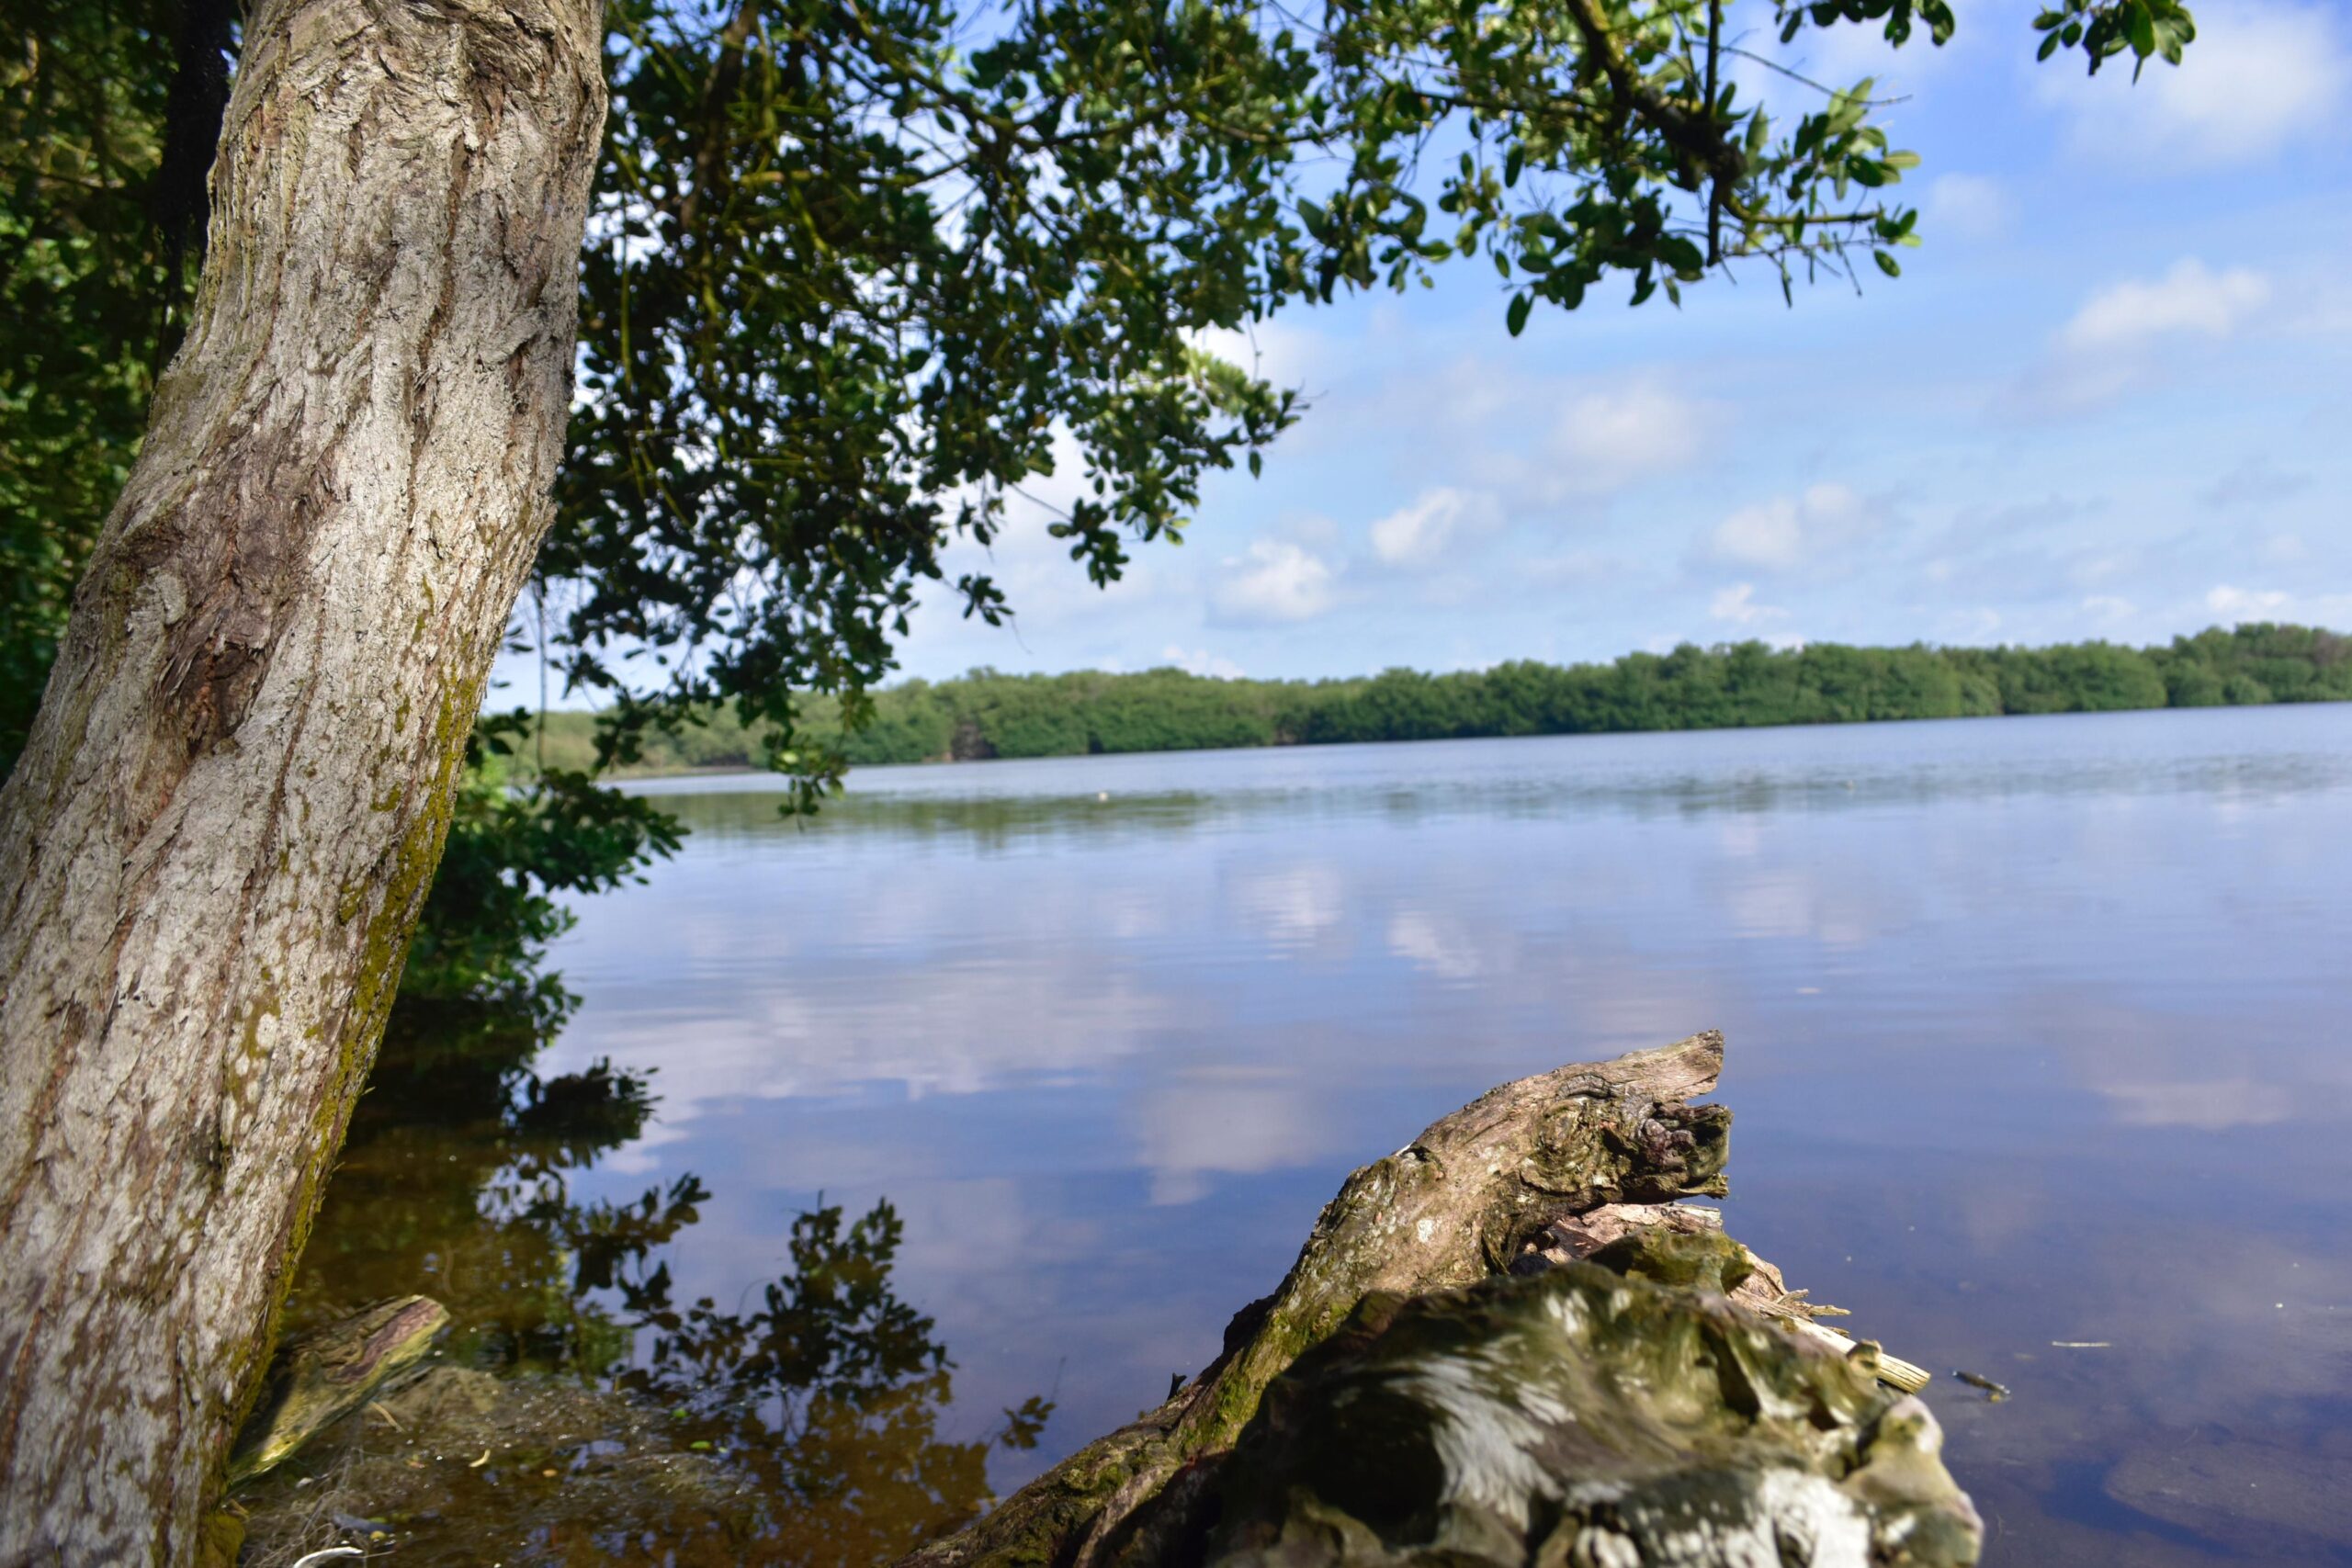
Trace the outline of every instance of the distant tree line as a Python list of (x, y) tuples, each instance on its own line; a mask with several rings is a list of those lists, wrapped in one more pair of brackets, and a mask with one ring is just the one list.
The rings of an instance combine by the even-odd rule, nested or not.
[[(812, 701), (803, 732), (810, 741), (838, 745), (853, 764), (1331, 743), (1726, 728), (2352, 700), (2352, 637), (2290, 625), (2250, 623), (2141, 649), (2098, 641), (2039, 648), (1859, 648), (1821, 642), (1781, 650), (1757, 641), (1628, 654), (1610, 663), (1558, 666), (1526, 660), (1436, 676), (1399, 667), (1365, 678), (1303, 682), (1211, 679), (1171, 669), (1014, 676), (984, 668), (945, 682), (910, 681), (875, 693), (871, 722), (845, 734), (822, 699)], [(648, 744), (642, 772), (752, 766), (760, 749), (729, 710), (713, 710), (704, 724)], [(550, 713), (544, 748), (549, 766), (586, 766), (592, 755), (592, 714)]]

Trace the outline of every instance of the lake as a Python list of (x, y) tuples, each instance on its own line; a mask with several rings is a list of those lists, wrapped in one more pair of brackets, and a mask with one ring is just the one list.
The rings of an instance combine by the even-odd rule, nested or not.
[[(1730, 1042), (1719, 1098), (1736, 1111), (1728, 1228), (1892, 1352), (1931, 1368), (1951, 1467), (1984, 1514), (1993, 1564), (2352, 1563), (2352, 707), (2338, 705), (1052, 760), (866, 771), (813, 823), (782, 820), (763, 779), (700, 778), (647, 784), (692, 828), (684, 852), (639, 887), (587, 904), (553, 961), (583, 1005), (539, 1069), (652, 1068), (659, 1110), (642, 1135), (571, 1177), (574, 1195), (621, 1201), (692, 1172), (711, 1194), (662, 1253), (682, 1294), (741, 1304), (785, 1269), (792, 1218), (823, 1202), (857, 1215), (886, 1198), (904, 1224), (893, 1283), (954, 1360), (939, 1433), (979, 1441), (1033, 1395), (1055, 1402), (1035, 1449), (999, 1449), (989, 1474), (1001, 1489), (1139, 1411), (1212, 1356), (1227, 1315), (1273, 1285), (1343, 1175), (1500, 1080), (1720, 1027)], [(1946, 1375), (1959, 1369), (2009, 1386), (1998, 1404)]]

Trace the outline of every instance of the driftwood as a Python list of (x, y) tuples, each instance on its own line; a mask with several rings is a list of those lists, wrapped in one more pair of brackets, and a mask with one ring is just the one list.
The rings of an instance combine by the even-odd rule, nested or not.
[(442, 1304), (419, 1295), (380, 1301), (336, 1323), (281, 1343), (270, 1369), (263, 1396), (232, 1449), (228, 1483), (234, 1486), (281, 1463), (323, 1428), (360, 1406), (391, 1379), (420, 1361), (450, 1320)]
[[(963, 1531), (910, 1555), (901, 1568), (1025, 1564), (1071, 1568), (1168, 1568), (1211, 1560), (1240, 1564), (1532, 1562), (1600, 1568), (1672, 1563), (1958, 1563), (1974, 1561), (1975, 1517), (1934, 1456), (1939, 1436), (1924, 1406), (1879, 1387), (1875, 1346), (1851, 1346), (1810, 1323), (1820, 1313), (1678, 1198), (1724, 1195), (1730, 1112), (1692, 1100), (1715, 1086), (1724, 1042), (1711, 1032), (1603, 1064), (1573, 1066), (1503, 1086), (1432, 1125), (1408, 1145), (1348, 1178), (1275, 1293), (1237, 1314), (1217, 1359), (1153, 1412), (1081, 1450)], [(1574, 1325), (1578, 1318), (1629, 1325), (1609, 1338), (1608, 1357), (1628, 1358), (1637, 1338), (1653, 1373), (1697, 1393), (1672, 1410), (1634, 1418), (1627, 1388), (1600, 1374), (1544, 1393), (1562, 1367), (1591, 1369), (1603, 1349)], [(1368, 1387), (1433, 1393), (1415, 1418), (1391, 1420), (1377, 1451), (1315, 1455), (1300, 1433), (1351, 1442)], [(1692, 1474), (1714, 1477), (1702, 1497), (1719, 1530), (1676, 1534)], [(1522, 1398), (1523, 1446), (1464, 1443)], [(1634, 1433), (1630, 1448), (1560, 1439), (1598, 1425)], [(1382, 1499), (1419, 1498), (1425, 1518), (1383, 1516)], [(1552, 1344), (1522, 1365), (1497, 1348)], [(1780, 1478), (1735, 1497), (1730, 1476)], [(1496, 1471), (1463, 1467), (1465, 1453), (1488, 1450)], [(1871, 1544), (1908, 1540), (1924, 1549), (1909, 1555)], [(1430, 1342), (1451, 1345), (1441, 1365), (1426, 1362)], [(1326, 1497), (1316, 1478), (1353, 1477)], [(1749, 1391), (1724, 1410), (1733, 1382)], [(1777, 1557), (1741, 1555), (1758, 1541)]]

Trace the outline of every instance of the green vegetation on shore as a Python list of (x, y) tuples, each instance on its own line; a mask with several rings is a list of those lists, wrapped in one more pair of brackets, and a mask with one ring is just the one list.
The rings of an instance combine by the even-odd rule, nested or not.
[[(1206, 679), (1177, 670), (1012, 676), (984, 669), (941, 683), (911, 681), (875, 693), (872, 722), (844, 736), (831, 703), (809, 698), (803, 733), (861, 765), (971, 759), (1434, 739), (1709, 728), (2352, 699), (2352, 637), (2322, 629), (2261, 623), (2212, 630), (2143, 650), (2098, 641), (2041, 648), (1858, 648), (1823, 643), (1781, 651), (1754, 641), (1564, 667), (1523, 660), (1439, 676), (1397, 668), (1366, 678), (1303, 682)], [(638, 773), (755, 766), (759, 748), (729, 709), (676, 737), (650, 737)], [(545, 758), (552, 767), (587, 768), (594, 760), (594, 714), (549, 713)]]

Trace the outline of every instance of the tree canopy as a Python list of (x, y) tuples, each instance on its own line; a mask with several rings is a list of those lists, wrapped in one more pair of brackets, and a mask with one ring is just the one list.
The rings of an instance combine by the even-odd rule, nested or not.
[[(854, 710), (952, 536), (990, 537), (1012, 491), (1055, 468), (1057, 434), (1085, 467), (1086, 493), (1057, 527), (1091, 577), (1114, 578), (1132, 543), (1181, 536), (1205, 473), (1260, 455), (1298, 410), (1295, 395), (1206, 352), (1204, 336), (1350, 289), (1409, 287), (1445, 259), (1482, 257), (1498, 271), (1510, 331), (1540, 303), (1572, 309), (1613, 275), (1637, 304), (1751, 261), (1790, 284), (1867, 254), (1891, 275), (1917, 222), (1892, 188), (1916, 160), (1891, 148), (1868, 81), (1829, 90), (1782, 77), (1789, 105), (1742, 99), (1729, 65), (1754, 58), (1761, 6), (1702, 0), (1334, 0), (1317, 9), (1215, 0), (968, 8), (943, 0), (618, 0), (606, 13), (613, 100), (582, 283), (582, 389), (544, 581), (559, 589), (551, 642), (566, 678), (615, 698), (616, 751), (683, 699), (727, 697), (777, 724), (779, 762), (822, 781), (829, 760), (793, 745), (790, 692), (839, 692)], [(209, 160), (229, 12), (205, 0), (12, 7), (0, 145), (10, 176), (0, 283), (8, 340), (0, 359), (0, 542), (12, 562), (10, 701), (27, 705), (69, 585), (135, 442), (153, 364), (169, 347), (188, 232), (187, 165)], [(2041, 53), (2177, 61), (2194, 27), (2178, 0), (2061, 0), (2037, 18)], [(1870, 26), (1895, 43), (1947, 40), (1958, 21), (1950, 0), (1782, 0), (1768, 21), (1784, 41), (1806, 28)], [(982, 573), (956, 583), (968, 612), (996, 618), (1009, 606)]]
[[(1177, 669), (1021, 676), (983, 669), (950, 681), (899, 682), (874, 693), (870, 718), (852, 730), (826, 700), (810, 702), (805, 726), (859, 766), (941, 760), (1878, 721), (2352, 700), (2352, 639), (2332, 631), (2254, 623), (2143, 649), (2099, 642), (2037, 648), (1859, 648), (1823, 642), (1780, 649), (1757, 641), (1628, 654), (1611, 662), (1557, 666), (1526, 660), (1440, 674), (1396, 668), (1368, 677), (1312, 682), (1206, 678)], [(755, 766), (763, 746), (724, 710), (679, 736), (651, 739), (639, 766), (652, 772)], [(542, 747), (552, 764), (583, 766), (594, 755), (595, 715), (550, 714)]]
[[(631, 756), (645, 732), (723, 698), (774, 739), (768, 760), (816, 788), (835, 775), (841, 754), (799, 734), (793, 693), (835, 694), (854, 728), (948, 541), (993, 536), (1010, 494), (1076, 457), (1082, 498), (1053, 526), (1095, 582), (1117, 577), (1132, 544), (1181, 536), (1205, 474), (1261, 455), (1299, 410), (1295, 394), (1206, 351), (1207, 336), (1351, 290), (1409, 288), (1448, 259), (1492, 265), (1513, 334), (1540, 303), (1571, 310), (1613, 276), (1635, 306), (1747, 262), (1793, 283), (1869, 261), (1892, 276), (1918, 218), (1893, 191), (1915, 157), (1891, 148), (1870, 81), (1828, 89), (1782, 76), (1790, 105), (1745, 101), (1732, 80), (1760, 9), (1700, 0), (1338, 0), (1312, 9), (1223, 0), (960, 8), (949, 1), (628, 0), (610, 13), (613, 110), (583, 284), (583, 381), (558, 531), (541, 563), (560, 609), (548, 639), (569, 683), (611, 698), (605, 757)], [(2071, 0), (2038, 18), (2043, 52), (2177, 61), (2194, 28), (2176, 0)], [(1774, 7), (1769, 21), (1783, 42), (1808, 28), (1870, 26), (1895, 43), (1947, 40), (1957, 22), (1948, 0), (1829, 0)], [(966, 612), (995, 621), (1012, 609), (984, 571), (955, 582)]]

